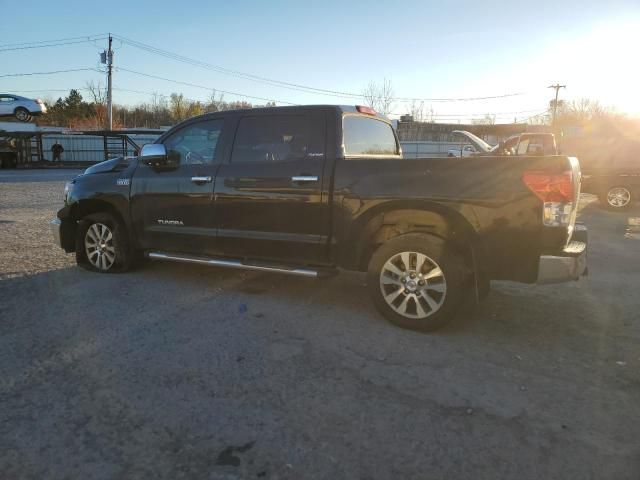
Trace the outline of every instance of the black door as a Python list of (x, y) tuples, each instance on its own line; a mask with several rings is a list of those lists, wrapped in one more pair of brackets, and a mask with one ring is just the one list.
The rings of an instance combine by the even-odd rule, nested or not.
[(245, 115), (239, 119), (231, 155), (219, 168), (215, 189), (215, 209), (218, 222), (218, 242), (221, 250), (228, 255), (296, 263), (324, 263), (327, 259), (329, 223), (328, 192), (329, 187), (325, 173), (325, 119), (322, 112), (313, 113)]
[(223, 123), (223, 119), (193, 121), (162, 140), (168, 154), (167, 165), (151, 166), (140, 163), (133, 175), (131, 189), (131, 211), (137, 235), (145, 249), (151, 249), (190, 253), (208, 253), (215, 249), (216, 224), (213, 205), (213, 192), (215, 180), (216, 160)]

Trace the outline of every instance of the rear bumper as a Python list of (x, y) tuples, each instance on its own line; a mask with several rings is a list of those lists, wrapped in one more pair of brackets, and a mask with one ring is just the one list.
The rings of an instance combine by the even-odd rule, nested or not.
[(577, 224), (575, 227), (572, 239), (562, 251), (552, 255), (541, 255), (539, 262), (537, 284), (547, 284), (558, 283), (577, 280), (582, 276), (587, 274), (587, 230), (585, 226)]

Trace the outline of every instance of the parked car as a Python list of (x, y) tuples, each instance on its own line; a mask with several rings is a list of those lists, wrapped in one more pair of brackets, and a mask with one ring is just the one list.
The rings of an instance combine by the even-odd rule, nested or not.
[(478, 153), (478, 152), (474, 146), (469, 144), (461, 144), (459, 148), (455, 148), (449, 149), (448, 154), (449, 157), (466, 157), (474, 155)]
[(145, 145), (137, 158), (115, 158), (89, 168), (65, 187), (64, 205), (52, 223), (55, 240), (66, 252), (75, 252), (78, 265), (100, 273), (127, 271), (141, 255), (151, 259), (272, 272), (318, 278), (344, 269), (365, 272), (372, 303), (392, 322), (407, 329), (432, 330), (450, 321), (469, 292), (476, 300), (487, 294), (491, 280), (509, 280), (528, 283), (547, 283), (577, 280), (586, 270), (587, 230), (575, 224), (580, 183), (580, 168), (577, 159), (563, 156), (531, 157), (526, 163), (502, 156), (404, 159), (392, 124), (367, 107), (299, 106), (217, 112), (189, 119), (162, 135), (154, 144)]
[(558, 151), (554, 135), (551, 133), (524, 133), (512, 136), (496, 145), (492, 146), (472, 133), (464, 130), (456, 130), (451, 133), (460, 135), (466, 138), (474, 146), (476, 151), (468, 154), (469, 156), (480, 155), (538, 156), (553, 155), (557, 155)]
[(27, 122), (31, 120), (33, 116), (43, 115), (47, 112), (46, 106), (42, 100), (38, 99), (31, 99), (11, 94), (0, 94), (0, 117), (14, 116), (18, 121)]

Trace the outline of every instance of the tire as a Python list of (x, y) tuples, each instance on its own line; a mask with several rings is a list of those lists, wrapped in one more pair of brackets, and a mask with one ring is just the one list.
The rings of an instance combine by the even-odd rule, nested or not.
[(629, 187), (624, 185), (617, 185), (615, 186), (611, 186), (600, 198), (603, 203), (609, 210), (616, 211), (622, 211), (631, 207), (635, 200), (634, 195)]
[(122, 222), (113, 215), (105, 212), (88, 215), (79, 222), (76, 235), (76, 260), (78, 265), (90, 271), (102, 273), (121, 273), (129, 270), (132, 266), (133, 257), (126, 229)]
[(466, 281), (469, 271), (460, 255), (447, 245), (445, 241), (432, 235), (413, 233), (393, 238), (380, 246), (373, 255), (369, 263), (367, 278), (367, 285), (372, 299), (376, 307), (389, 321), (403, 328), (422, 331), (432, 331), (442, 327), (454, 318), (465, 297)]
[(16, 119), (22, 122), (28, 122), (31, 118), (29, 111), (25, 108), (21, 107), (19, 107), (15, 109), (14, 114)]

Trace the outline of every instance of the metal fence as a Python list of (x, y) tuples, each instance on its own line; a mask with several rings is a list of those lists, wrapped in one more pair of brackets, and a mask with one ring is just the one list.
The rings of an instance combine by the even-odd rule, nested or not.
[[(42, 135), (42, 155), (44, 161), (50, 161), (54, 158), (51, 148), (57, 141), (65, 149), (61, 156), (61, 160), (70, 162), (91, 163), (101, 162), (105, 160), (105, 141), (104, 136), (95, 135), (53, 134)], [(147, 135), (127, 135), (140, 147), (156, 140), (160, 135), (149, 134)], [(134, 149), (128, 145), (122, 153), (126, 155), (135, 155)]]
[(449, 149), (454, 149), (459, 150), (469, 143), (451, 142), (423, 141), (400, 141), (404, 158), (438, 157), (447, 157)]

